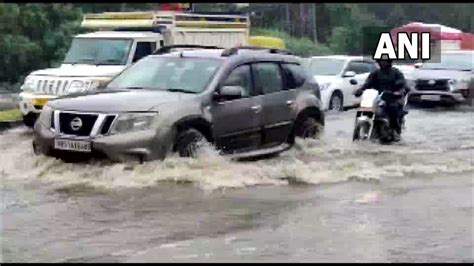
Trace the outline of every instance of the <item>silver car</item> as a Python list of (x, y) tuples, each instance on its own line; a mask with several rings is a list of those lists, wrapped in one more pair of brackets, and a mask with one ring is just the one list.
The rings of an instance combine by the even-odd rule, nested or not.
[(436, 102), (452, 104), (456, 104), (466, 102), (467, 95), (474, 78), (473, 64), (474, 60), (474, 51), (451, 51), (442, 53), (440, 62), (428, 62), (417, 64), (416, 68), (406, 77), (408, 81), (411, 90), (409, 98), (409, 102)]
[(300, 58), (280, 50), (249, 47), (218, 49), (202, 47), (193, 50), (175, 51), (164, 49), (139, 61), (113, 79), (105, 89), (83, 94), (70, 95), (50, 102), (46, 105), (34, 127), (34, 138), (33, 145), (35, 152), (66, 159), (95, 156), (104, 156), (117, 161), (162, 159), (172, 152), (177, 152), (181, 156), (194, 156), (199, 143), (209, 142), (224, 154), (230, 154), (236, 157), (248, 157), (281, 152), (291, 147), (296, 137), (317, 137), (324, 125), (324, 115), (322, 111), (318, 83), (306, 75)]

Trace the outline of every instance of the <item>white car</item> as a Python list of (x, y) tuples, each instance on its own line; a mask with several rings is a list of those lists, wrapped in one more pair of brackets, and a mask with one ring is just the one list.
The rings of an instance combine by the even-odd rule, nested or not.
[(334, 55), (332, 56), (315, 56), (307, 59), (307, 67), (308, 71), (316, 80), (319, 84), (321, 92), (321, 99), (323, 103), (324, 110), (343, 111), (345, 108), (355, 106), (359, 101), (352, 93), (361, 86), (371, 72), (378, 68), (377, 62), (367, 57), (357, 56), (352, 56)]

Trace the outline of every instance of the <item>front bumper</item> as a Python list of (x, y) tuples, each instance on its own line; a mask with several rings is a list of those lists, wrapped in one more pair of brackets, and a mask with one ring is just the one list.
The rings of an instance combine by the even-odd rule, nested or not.
[[(84, 158), (89, 157), (96, 157), (96, 155), (104, 156), (114, 161), (120, 162), (131, 161), (147, 161), (160, 159), (164, 159), (166, 155), (172, 148), (173, 138), (172, 140), (173, 133), (171, 128), (165, 127), (155, 130), (153, 129), (113, 135), (92, 137), (73, 137), (61, 135), (56, 133), (49, 128), (40, 123), (35, 123), (33, 145), (36, 152), (61, 158), (70, 157)], [(75, 140), (86, 140), (91, 142), (91, 148), (92, 152), (74, 152), (55, 149), (53, 141), (57, 138)]]
[[(408, 97), (409, 102), (431, 102), (448, 103), (453, 104), (464, 103), (465, 99), (461, 93), (446, 92), (434, 91), (420, 91), (412, 90), (409, 95), (409, 99)], [(439, 100), (427, 99), (423, 99), (423, 96), (429, 96), (427, 95), (432, 95), (439, 96)]]
[(24, 116), (25, 116), (31, 113), (38, 114), (40, 113), (43, 107), (47, 102), (57, 98), (59, 96), (53, 95), (49, 95), (35, 94), (27, 92), (23, 92), (19, 95), (20, 99), (19, 104), (19, 108)]

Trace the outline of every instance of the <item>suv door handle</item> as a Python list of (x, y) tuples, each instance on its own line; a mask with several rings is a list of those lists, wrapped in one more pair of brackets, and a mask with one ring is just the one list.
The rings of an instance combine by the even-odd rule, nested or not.
[(252, 106), (251, 109), (255, 111), (257, 113), (259, 113), (261, 111), (262, 107), (261, 105), (255, 105), (257, 106)]
[(293, 100), (289, 100), (285, 102), (287, 103), (286, 104), (289, 106), (293, 104), (295, 102)]

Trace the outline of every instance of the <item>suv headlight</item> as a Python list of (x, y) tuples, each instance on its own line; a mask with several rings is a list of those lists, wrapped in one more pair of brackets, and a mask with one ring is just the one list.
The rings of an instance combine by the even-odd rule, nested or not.
[(39, 123), (44, 124), (42, 125), (49, 128), (52, 124), (53, 109), (47, 104), (45, 105), (44, 105), (39, 117), (38, 120)]
[(96, 80), (92, 80), (90, 85), (89, 88), (89, 89), (94, 90), (92, 89), (96, 89), (105, 85), (111, 80), (109, 79), (98, 79)]
[(450, 79), (448, 82), (448, 85), (451, 92), (459, 92), (460, 88), (461, 85), (462, 87), (462, 82), (458, 82), (458, 81), (454, 79)]
[(85, 82), (83, 81), (78, 80), (74, 80), (71, 84), (68, 89), (68, 93), (76, 93), (81, 92), (87, 89), (87, 86)]
[(123, 113), (118, 116), (116, 123), (115, 122), (111, 131), (111, 134), (131, 132), (136, 131), (149, 129), (153, 123), (154, 119), (157, 115), (157, 113)]
[(416, 81), (414, 80), (409, 79), (408, 78), (407, 83), (408, 88), (413, 89), (416, 87)]
[(330, 87), (331, 83), (321, 83), (320, 85), (320, 89), (321, 91), (325, 90)]
[(26, 91), (32, 91), (34, 90), (35, 80), (33, 78), (29, 77), (27, 77), (24, 81), (23, 85), (21, 86), (21, 90)]
[(454, 89), (457, 91), (461, 90), (465, 90), (469, 89), (469, 85), (470, 81), (469, 79), (463, 79), (465, 80), (461, 80), (455, 84)]

